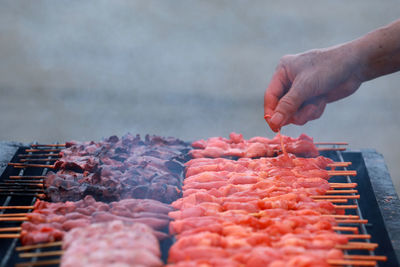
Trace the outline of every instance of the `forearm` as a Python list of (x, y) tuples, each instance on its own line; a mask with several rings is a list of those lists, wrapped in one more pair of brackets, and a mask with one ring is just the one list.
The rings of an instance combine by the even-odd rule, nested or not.
[(384, 27), (371, 32), (360, 38), (348, 44), (356, 54), (359, 66), (358, 71), (359, 78), (363, 81), (367, 81), (381, 76), (395, 72), (400, 70), (400, 20), (398, 20)]

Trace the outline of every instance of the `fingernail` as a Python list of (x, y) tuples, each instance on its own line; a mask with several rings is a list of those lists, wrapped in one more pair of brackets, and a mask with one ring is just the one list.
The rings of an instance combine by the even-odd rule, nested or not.
[(268, 123), (270, 121), (271, 117), (271, 115), (267, 114), (265, 116), (264, 114), (264, 118)]
[(277, 112), (272, 116), (271, 121), (271, 123), (279, 127), (279, 125), (280, 127), (284, 119), (284, 117), (281, 113)]

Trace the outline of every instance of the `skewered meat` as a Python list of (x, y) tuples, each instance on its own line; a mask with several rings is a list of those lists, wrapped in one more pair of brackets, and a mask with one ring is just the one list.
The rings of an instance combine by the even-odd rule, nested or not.
[[(231, 133), (229, 139), (218, 137), (209, 138), (208, 140), (199, 140), (192, 143), (192, 145), (195, 149), (190, 152), (193, 158), (209, 158), (232, 157), (247, 158), (270, 157), (276, 156), (282, 149), (278, 135), (271, 139), (260, 137), (254, 137), (246, 141), (241, 134)], [(319, 155), (319, 152), (313, 142), (313, 139), (302, 133), (297, 139), (286, 136), (282, 136), (285, 147), (287, 152), (303, 157), (315, 157)]]
[(170, 219), (167, 213), (174, 210), (168, 205), (155, 200), (147, 199), (127, 199), (108, 204), (101, 202), (96, 202), (92, 196), (86, 196), (84, 199), (76, 202), (66, 202), (52, 203), (44, 201), (37, 201), (32, 213), (27, 214), (28, 220), (22, 224), (21, 237), (22, 244), (32, 244), (60, 240), (66, 232), (77, 227), (84, 227), (94, 223), (118, 220), (128, 223), (143, 223), (151, 227), (154, 231), (155, 235), (161, 239), (166, 238), (166, 234), (160, 231), (165, 230), (168, 226)]
[(66, 148), (61, 151), (62, 157), (54, 164), (59, 171), (48, 173), (46, 181), (46, 195), (53, 201), (79, 200), (88, 195), (92, 195), (96, 200), (114, 201), (126, 198), (149, 198), (158, 200), (166, 203), (170, 203), (178, 198), (181, 194), (180, 188), (182, 183), (183, 161), (185, 161), (189, 145), (175, 138), (165, 138), (147, 135), (143, 141), (139, 136), (134, 137), (128, 134), (121, 138), (113, 136), (101, 142), (70, 142), (66, 144)]
[(158, 241), (150, 227), (140, 223), (128, 224), (121, 221), (114, 221), (107, 223), (98, 223), (83, 227), (76, 228), (67, 233), (64, 238), (63, 247), (65, 252), (62, 257), (60, 267), (89, 266), (97, 267), (120, 266), (131, 266), (158, 267), (163, 265), (160, 256), (160, 251)]
[(335, 219), (329, 215), (337, 213), (334, 205), (327, 201), (315, 202), (310, 196), (324, 194), (329, 188), (328, 180), (329, 176), (325, 169), (332, 161), (323, 157), (302, 159), (290, 154), (271, 158), (250, 159), (244, 158), (238, 160), (201, 158), (193, 159), (186, 163), (186, 177), (183, 188), (183, 197), (170, 204), (178, 210), (168, 213), (175, 220), (170, 223), (170, 232), (176, 235), (177, 242), (171, 247), (169, 255), (170, 266), (198, 266), (202, 264), (208, 266), (329, 266), (326, 259), (340, 259), (344, 257), (340, 250), (335, 249), (335, 245), (348, 243), (347, 238), (334, 232), (332, 227), (337, 225)]

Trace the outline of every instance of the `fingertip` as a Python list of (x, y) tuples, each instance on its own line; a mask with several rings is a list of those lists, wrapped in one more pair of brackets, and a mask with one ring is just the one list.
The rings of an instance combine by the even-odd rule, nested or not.
[(279, 128), (271, 122), (271, 120), (272, 116), (270, 114), (266, 114), (265, 113), (264, 118), (266, 121), (271, 130), (275, 132), (278, 132), (280, 128)]

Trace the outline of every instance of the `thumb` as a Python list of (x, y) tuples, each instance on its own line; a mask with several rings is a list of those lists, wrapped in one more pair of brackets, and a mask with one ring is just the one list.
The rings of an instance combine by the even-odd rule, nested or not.
[(292, 86), (292, 87), (279, 101), (271, 118), (271, 122), (276, 128), (280, 129), (299, 109), (306, 98), (306, 95), (299, 93), (302, 86), (300, 87), (299, 83), (295, 81)]

